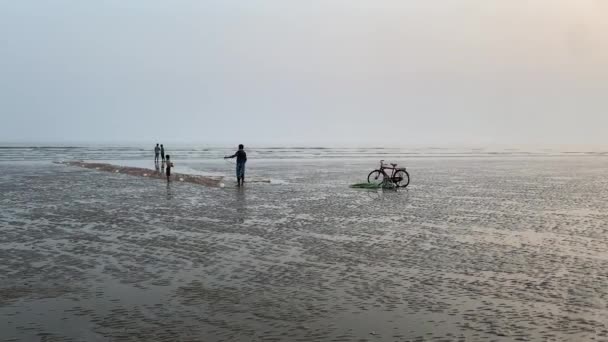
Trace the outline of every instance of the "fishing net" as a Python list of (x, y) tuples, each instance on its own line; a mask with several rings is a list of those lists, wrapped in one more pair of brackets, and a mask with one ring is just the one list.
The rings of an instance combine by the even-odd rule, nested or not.
[(383, 181), (385, 182), (377, 183), (372, 183), (366, 182), (362, 183), (358, 183), (350, 185), (350, 188), (363, 189), (392, 189), (396, 188), (396, 186), (393, 182), (387, 181)]
[[(103, 163), (92, 163), (81, 161), (68, 161), (64, 162), (60, 162), (60, 164), (75, 166), (102, 171), (145, 177), (166, 180), (166, 175), (162, 169), (153, 170), (149, 169), (134, 167), (128, 167)], [(221, 185), (221, 178), (189, 174), (172, 173), (172, 179), (177, 180), (181, 182), (185, 182), (215, 187)]]

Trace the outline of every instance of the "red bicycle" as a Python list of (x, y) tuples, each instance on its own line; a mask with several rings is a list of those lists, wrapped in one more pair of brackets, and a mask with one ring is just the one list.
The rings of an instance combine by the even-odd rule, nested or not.
[[(404, 188), (408, 186), (410, 182), (410, 178), (409, 174), (406, 170), (406, 168), (397, 168), (397, 164), (391, 163), (390, 167), (384, 164), (384, 160), (380, 160), (380, 168), (373, 171), (368, 175), (368, 183), (372, 184), (376, 184), (379, 186), (383, 186), (388, 185), (392, 183), (394, 186)], [(388, 175), (385, 170), (392, 170), (391, 175)]]

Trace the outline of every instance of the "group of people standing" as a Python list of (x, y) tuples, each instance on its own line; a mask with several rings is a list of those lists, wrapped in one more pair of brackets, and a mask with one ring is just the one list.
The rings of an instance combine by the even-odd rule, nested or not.
[(169, 183), (171, 174), (171, 169), (174, 165), (173, 164), (170, 160), (170, 155), (165, 155), (165, 152), (163, 144), (158, 145), (160, 144), (157, 143), (155, 149), (154, 148), (155, 154), (155, 158), (154, 160), (157, 171), (159, 170), (159, 155), (162, 160), (161, 168), (164, 169), (166, 164), (166, 172), (167, 180)]
[[(238, 187), (244, 185), (245, 179), (245, 165), (247, 161), (247, 155), (244, 149), (244, 145), (239, 143), (238, 150), (234, 154), (229, 156), (225, 156), (224, 159), (236, 158), (236, 173)], [(154, 159), (156, 168), (158, 171), (159, 156), (162, 161), (162, 168), (165, 168), (166, 164), (166, 171), (167, 181), (170, 181), (171, 172), (171, 168), (175, 166), (173, 164), (170, 160), (170, 156), (165, 154), (165, 150), (163, 144), (158, 144), (157, 142), (155, 149), (155, 159)]]
[(155, 164), (159, 162), (159, 156), (161, 156), (163, 164), (165, 161), (165, 152), (164, 147), (161, 143), (160, 146), (157, 142), (155, 149), (154, 148), (155, 154), (155, 158), (154, 160)]

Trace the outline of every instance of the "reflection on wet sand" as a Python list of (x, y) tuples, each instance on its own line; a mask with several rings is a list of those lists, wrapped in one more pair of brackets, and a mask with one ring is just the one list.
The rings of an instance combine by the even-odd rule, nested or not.
[(363, 194), (372, 200), (389, 201), (392, 199), (396, 199), (397, 197), (401, 200), (409, 198), (409, 189), (365, 189), (361, 190), (354, 190)]
[(166, 187), (167, 191), (166, 193), (166, 197), (167, 201), (168, 201), (172, 200), (174, 196), (171, 186), (171, 182), (167, 182)]
[(247, 217), (247, 206), (246, 189), (242, 186), (237, 188), (235, 192), (235, 201), (236, 215), (239, 223), (243, 223)]

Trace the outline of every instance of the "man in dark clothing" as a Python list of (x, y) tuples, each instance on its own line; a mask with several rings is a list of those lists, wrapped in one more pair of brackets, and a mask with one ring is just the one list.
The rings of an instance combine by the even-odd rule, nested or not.
[(159, 145), (157, 142), (155, 149), (154, 148), (155, 154), (155, 158), (154, 160), (155, 164), (158, 163), (159, 159), (159, 155), (160, 151)]
[(247, 160), (247, 156), (245, 151), (244, 150), (244, 145), (240, 143), (238, 151), (234, 154), (233, 155), (224, 157), (225, 159), (228, 158), (237, 158), (236, 165), (236, 170), (237, 182), (238, 186), (240, 186), (244, 184), (245, 176), (245, 164)]
[(165, 161), (165, 152), (164, 147), (161, 143), (160, 147), (160, 151), (163, 164)]

